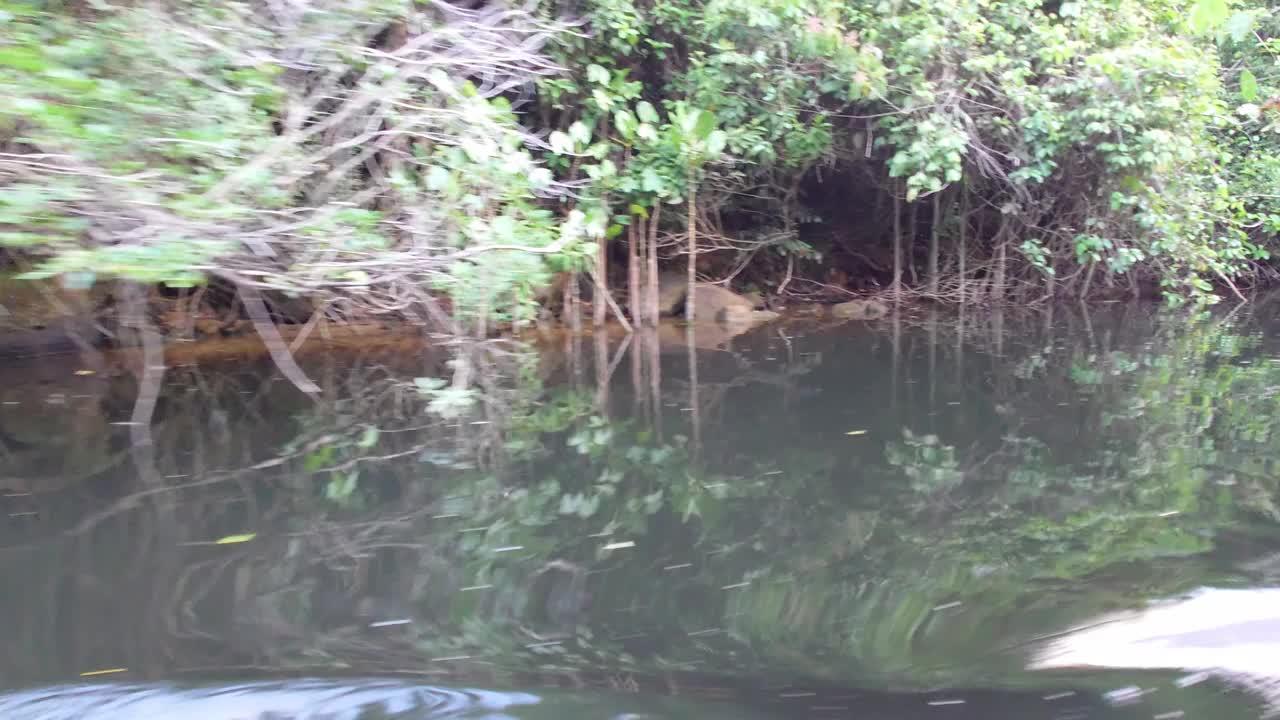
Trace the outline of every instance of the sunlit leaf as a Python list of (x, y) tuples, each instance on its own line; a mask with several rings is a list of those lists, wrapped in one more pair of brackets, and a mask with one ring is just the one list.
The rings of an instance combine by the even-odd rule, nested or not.
[(636, 113), (640, 121), (644, 123), (655, 124), (659, 123), (659, 117), (653, 105), (646, 101), (640, 101), (636, 106)]
[(256, 533), (247, 533), (245, 534), (231, 535), (220, 538), (214, 542), (219, 545), (235, 544), (248, 542), (256, 538)]
[(1194, 32), (1205, 32), (1213, 29), (1227, 20), (1229, 11), (1226, 0), (1197, 0), (1192, 7), (1190, 18), (1190, 25)]
[(588, 65), (586, 71), (588, 80), (594, 83), (602, 85), (608, 85), (610, 78), (609, 71), (600, 65), (592, 63)]
[(1253, 73), (1249, 69), (1244, 69), (1240, 75), (1240, 93), (1242, 98), (1247, 102), (1251, 102), (1257, 99), (1259, 92), (1257, 80)]

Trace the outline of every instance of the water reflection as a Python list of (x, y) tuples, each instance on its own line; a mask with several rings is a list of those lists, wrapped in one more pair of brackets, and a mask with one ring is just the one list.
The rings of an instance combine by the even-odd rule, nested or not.
[(230, 718), (295, 718), (299, 720), (432, 720), (443, 718), (498, 720), (516, 720), (504, 711), (538, 703), (539, 697), (525, 693), (504, 693), (481, 690), (457, 690), (380, 680), (346, 679), (340, 682), (329, 680), (295, 680), (284, 682), (261, 682), (209, 687), (185, 687), (169, 684), (70, 685), (0, 695), (0, 716), (14, 720), (114, 720), (122, 717), (137, 720), (163, 720), (181, 716), (185, 720), (226, 720)]
[[(802, 702), (804, 715), (838, 717), (880, 709), (888, 718), (964, 710), (1013, 717), (1061, 715), (1047, 696), (1095, 699), (1134, 682), (1114, 672), (1058, 675), (1027, 667), (1047, 639), (1104, 614), (1198, 587), (1273, 583), (1280, 487), (1271, 465), (1277, 447), (1277, 334), (1247, 318), (1153, 314), (1150, 308), (1120, 308), (1090, 316), (1060, 312), (1052, 319), (900, 317), (879, 328), (823, 327), (817, 320), (770, 327), (696, 353), (696, 381), (686, 349), (652, 336), (545, 353), (537, 366), (507, 346), (473, 348), (469, 368), (492, 368), (479, 395), (423, 378), (459, 376), (444, 356), (404, 347), (302, 359), (323, 392), (306, 398), (264, 365), (195, 365), (171, 370), (156, 407), (148, 456), (130, 453), (128, 420), (135, 381), (125, 365), (88, 368), (77, 358), (6, 369), (0, 418), (5, 468), (0, 502), (0, 572), (0, 607), (12, 621), (0, 658), (0, 677), (9, 688), (61, 682), (103, 669), (126, 668), (125, 681), (277, 674), (405, 673), (490, 687), (571, 687), (783, 704)], [(1145, 696), (1140, 714), (1197, 710), (1235, 717), (1254, 716), (1251, 703), (1220, 696), (1210, 683)], [(1086, 714), (1127, 712), (1086, 701)], [(1160, 682), (1167, 687), (1184, 674), (1171, 667)], [(980, 687), (1002, 691), (982, 706)], [(1008, 693), (1031, 688), (1024, 705)]]
[(1137, 611), (1109, 615), (1093, 621), (1087, 627), (1050, 642), (1031, 663), (1033, 668), (1044, 669), (1077, 667), (1180, 670), (1191, 673), (1177, 682), (1184, 687), (1213, 677), (1258, 692), (1269, 705), (1271, 714), (1280, 712), (1280, 600), (1280, 589), (1218, 589), (1204, 588), (1187, 597), (1158, 603)]

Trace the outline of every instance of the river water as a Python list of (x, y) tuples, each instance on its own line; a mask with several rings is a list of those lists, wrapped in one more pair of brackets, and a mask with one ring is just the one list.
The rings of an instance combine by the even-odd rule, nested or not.
[(59, 356), (7, 362), (0, 375), (0, 719), (165, 718), (228, 720), (303, 718), (919, 718), (923, 719), (1260, 718), (1280, 708), (1280, 332), (1262, 307), (1206, 314), (1119, 305), (1033, 314), (905, 315), (871, 325), (793, 319), (734, 338), (707, 332), (691, 348), (668, 337), (553, 338), (533, 357), (510, 342), (435, 349), (397, 342), (299, 354), (302, 367), (323, 390), (309, 398), (260, 359), (176, 360), (164, 377), (149, 427), (129, 426), (139, 385), (130, 356)]

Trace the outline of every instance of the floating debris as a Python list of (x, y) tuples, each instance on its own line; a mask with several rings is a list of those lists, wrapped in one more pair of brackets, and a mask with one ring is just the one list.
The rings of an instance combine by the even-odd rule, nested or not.
[(692, 563), (683, 563), (672, 565), (662, 567), (664, 571), (668, 571), (688, 568), (692, 567)]
[(1044, 696), (1043, 699), (1047, 701), (1052, 701), (1066, 698), (1074, 696), (1076, 693), (1073, 691), (1067, 691)]
[(377, 628), (412, 624), (412, 619), (404, 618), (406, 619), (398, 619), (379, 621), (368, 624), (370, 628)]
[(635, 547), (635, 542), (631, 541), (624, 541), (607, 544), (602, 547), (603, 550), (615, 550)]
[(1211, 675), (1205, 672), (1198, 672), (1179, 678), (1173, 682), (1177, 688), (1186, 688), (1207, 681)]
[(748, 586), (751, 584), (750, 581), (746, 581), (738, 583), (723, 586), (720, 588), (723, 590), (727, 590), (743, 588)]
[(244, 543), (252, 540), (256, 538), (256, 533), (245, 533), (247, 534), (232, 535), (223, 537), (216, 540), (213, 544), (222, 545)]
[(74, 374), (77, 376), (88, 376), (95, 375), (96, 371), (88, 369), (84, 369), (80, 370), (76, 370)]
[(1134, 686), (1128, 686), (1126, 687), (1117, 689), (1104, 694), (1103, 698), (1108, 704), (1115, 705), (1122, 705), (1137, 702), (1145, 692), (1141, 688)]
[(690, 637), (694, 637), (698, 636), (709, 635), (718, 633), (723, 632), (723, 628), (711, 628), (707, 629), (698, 631), (693, 631), (686, 634)]
[(111, 674), (115, 674), (127, 672), (128, 668), (121, 667), (117, 668), (112, 668), (90, 671), (80, 673), (80, 677), (91, 677)]
[(1171, 511), (1162, 512), (1157, 515), (1162, 518), (1175, 516), (1181, 514), (1180, 511), (1175, 510)]
[(502, 553), (516, 551), (524, 549), (524, 546), (520, 545), (515, 545), (511, 546), (507, 546), (496, 548), (492, 551), (495, 553)]
[(777, 696), (780, 698), (794, 698), (813, 697), (818, 694), (815, 692), (789, 692), (785, 693), (781, 693)]
[(945, 699), (943, 700), (928, 701), (928, 706), (945, 706), (966, 704), (966, 701), (962, 699)]
[(1185, 712), (1180, 710), (1176, 711), (1173, 711), (1157, 714), (1153, 716), (1153, 720), (1176, 720), (1177, 718), (1181, 718), (1185, 716)]
[(466, 655), (461, 655), (459, 656), (454, 656), (438, 658), (434, 658), (429, 661), (431, 662), (450, 662), (454, 661), (469, 660), (474, 656)]
[(848, 436), (859, 436), (867, 434), (868, 430), (853, 430), (845, 433)]
[(491, 584), (483, 584), (477, 585), (464, 587), (460, 588), (458, 592), (465, 592), (481, 590), (488, 589), (495, 587)]
[(936, 612), (954, 608), (962, 606), (964, 602), (958, 601), (947, 603), (933, 607), (933, 611)]
[(531, 649), (549, 647), (562, 645), (562, 641), (553, 641), (543, 642), (531, 644), (526, 645), (525, 647)]

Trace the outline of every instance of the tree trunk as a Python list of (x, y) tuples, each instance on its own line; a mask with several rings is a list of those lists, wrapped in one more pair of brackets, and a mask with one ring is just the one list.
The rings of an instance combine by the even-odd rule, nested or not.
[(1007, 221), (998, 236), (999, 240), (993, 284), (992, 296), (995, 301), (1003, 301), (1005, 294), (1006, 272), (1006, 245), (1007, 245), (1005, 229), (1007, 226)]
[(962, 305), (967, 301), (967, 241), (969, 202), (967, 183), (962, 183), (961, 188), (960, 221), (958, 243), (959, 298)]
[(892, 285), (895, 302), (900, 300), (902, 289), (903, 267), (902, 237), (901, 220), (901, 200), (895, 187), (893, 191), (893, 278)]
[(598, 328), (604, 325), (606, 317), (606, 299), (608, 294), (607, 257), (607, 238), (601, 238), (599, 242), (596, 257), (596, 266), (594, 275), (595, 283), (595, 291), (593, 297), (593, 325)]
[(640, 274), (637, 239), (638, 225), (643, 221), (636, 215), (628, 227), (628, 300), (629, 310), (633, 323), (639, 323), (641, 302), (639, 298)]
[(695, 299), (697, 242), (696, 237), (696, 188), (692, 167), (688, 173), (687, 224), (688, 238), (687, 291), (685, 302), (685, 315), (686, 321), (691, 328), (695, 322), (696, 304)]
[(930, 241), (928, 263), (928, 290), (931, 297), (936, 298), (939, 290), (938, 266), (939, 262), (939, 242), (941, 227), (941, 201), (942, 191), (935, 193), (933, 197), (932, 220), (930, 231)]
[(912, 201), (908, 206), (909, 218), (907, 234), (906, 257), (906, 269), (911, 273), (913, 288), (920, 288), (920, 283), (918, 273), (913, 261), (914, 255), (914, 243), (916, 242), (918, 231), (918, 204)]
[(655, 202), (652, 216), (649, 222), (649, 251), (648, 258), (649, 312), (649, 321), (651, 325), (656, 326), (659, 320), (659, 288), (658, 265), (658, 232), (660, 216), (662, 207), (659, 202)]

